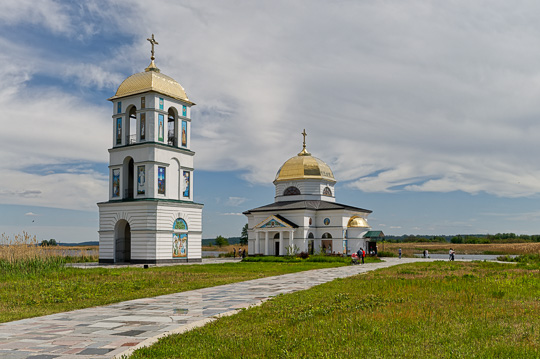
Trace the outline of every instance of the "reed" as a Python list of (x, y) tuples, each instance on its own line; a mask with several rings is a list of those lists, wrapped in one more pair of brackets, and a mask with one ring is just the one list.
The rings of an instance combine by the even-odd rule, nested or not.
[(93, 249), (79, 248), (77, 256), (69, 255), (73, 249), (71, 248), (52, 247), (40, 246), (36, 236), (33, 236), (26, 232), (20, 234), (16, 234), (13, 238), (4, 233), (0, 235), (0, 265), (3, 275), (17, 276), (22, 275), (32, 275), (46, 271), (56, 270), (62, 268), (66, 262), (83, 262), (98, 261), (98, 256)]

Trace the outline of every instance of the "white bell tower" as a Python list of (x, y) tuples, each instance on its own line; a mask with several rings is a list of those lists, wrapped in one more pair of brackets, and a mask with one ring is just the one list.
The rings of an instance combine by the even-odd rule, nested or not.
[(161, 73), (154, 63), (154, 46), (158, 44), (153, 36), (147, 40), (151, 43), (151, 63), (143, 72), (132, 75), (122, 82), (114, 96), (108, 99), (113, 103), (112, 128), (112, 146), (109, 150), (109, 201), (98, 203), (100, 219), (99, 244), (99, 263), (167, 263), (179, 261), (201, 261), (202, 221), (202, 205), (194, 202), (194, 153), (191, 149), (191, 107), (195, 104), (189, 100), (183, 87), (173, 79)]

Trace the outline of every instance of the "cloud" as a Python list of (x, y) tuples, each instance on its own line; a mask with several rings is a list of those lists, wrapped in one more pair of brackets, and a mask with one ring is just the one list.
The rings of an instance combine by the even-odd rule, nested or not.
[(247, 199), (243, 197), (229, 197), (226, 204), (232, 206), (238, 206), (244, 203)]
[(29, 212), (25, 213), (25, 216), (40, 216), (37, 214), (32, 212)]
[[(96, 170), (37, 173), (26, 170), (33, 166), (53, 166), (80, 163), (107, 163), (107, 150), (111, 145), (110, 105), (94, 97), (106, 93), (112, 95), (124, 77), (143, 70), (149, 63), (148, 35), (157, 35), (156, 62), (161, 71), (180, 82), (196, 105), (192, 113), (192, 143), (198, 169), (220, 171), (241, 171), (243, 178), (253, 184), (270, 184), (280, 166), (302, 149), (301, 130), (306, 127), (308, 151), (330, 165), (338, 181), (363, 192), (450, 192), (485, 193), (514, 198), (540, 193), (540, 173), (536, 157), (540, 127), (540, 72), (538, 68), (540, 25), (534, 15), (540, 12), (540, 4), (527, 3), (527, 9), (504, 1), (431, 4), (423, 1), (351, 2), (303, 1), (293, 2), (279, 1), (230, 4), (216, 1), (187, 4), (155, 1), (151, 7), (141, 0), (110, 3), (91, 1), (76, 6), (72, 2), (46, 0), (38, 3), (23, 0), (6, 2), (0, 17), (6, 30), (0, 39), (4, 52), (0, 57), (0, 124), (1, 202), (47, 205), (65, 208), (90, 208), (107, 194), (107, 175)], [(238, 206), (247, 200), (242, 197), (229, 197), (227, 205)], [(32, 43), (19, 40), (18, 34), (37, 39)], [(27, 25), (32, 25), (38, 34), (30, 33)]]
[(244, 216), (244, 214), (242, 213), (235, 213), (229, 212), (231, 213), (220, 213), (220, 215), (225, 216)]

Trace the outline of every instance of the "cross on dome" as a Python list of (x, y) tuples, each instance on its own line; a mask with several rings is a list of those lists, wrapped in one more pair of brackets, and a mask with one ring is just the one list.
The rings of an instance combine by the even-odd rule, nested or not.
[(155, 40), (154, 35), (155, 34), (152, 34), (152, 37), (147, 39), (151, 44), (151, 59), (152, 61), (155, 60), (154, 51), (154, 45), (158, 45), (159, 43)]
[(312, 155), (306, 150), (306, 138), (307, 134), (304, 128), (302, 133), (301, 133), (303, 136), (303, 150), (297, 155), (302, 156), (308, 156)]

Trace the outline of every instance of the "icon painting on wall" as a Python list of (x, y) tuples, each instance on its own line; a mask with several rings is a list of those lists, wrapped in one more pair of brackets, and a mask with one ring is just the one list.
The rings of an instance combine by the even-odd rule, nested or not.
[(187, 243), (188, 235), (185, 233), (174, 233), (173, 236), (173, 258), (178, 258), (187, 257)]
[(121, 144), (122, 128), (122, 120), (121, 118), (117, 118), (116, 129), (116, 143), (117, 145)]
[(137, 194), (142, 195), (140, 194), (145, 194), (145, 166), (138, 166), (138, 170), (137, 172), (138, 176), (137, 189)]
[(181, 145), (185, 147), (187, 147), (187, 121), (182, 121), (182, 130)]
[(158, 117), (158, 141), (163, 142), (164, 140), (164, 117), (161, 113)]
[(190, 195), (190, 172), (188, 171), (183, 171), (184, 185), (183, 197), (189, 197)]
[(165, 167), (158, 167), (158, 194), (162, 194), (165, 195)]
[(145, 139), (145, 130), (146, 124), (145, 117), (145, 113), (142, 113), (140, 116), (140, 139), (143, 140)]
[(119, 197), (120, 191), (120, 170), (118, 169), (113, 169), (112, 172), (112, 197)]

